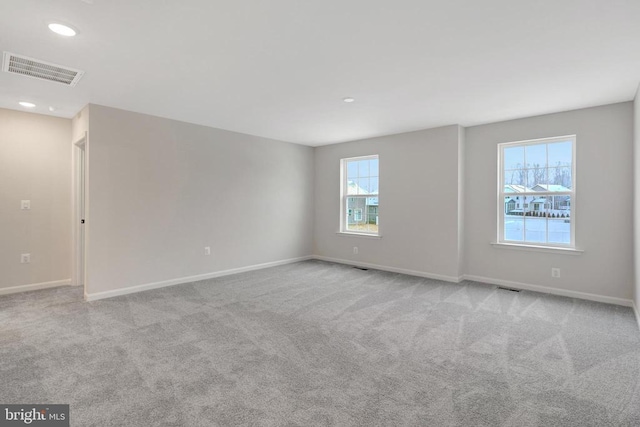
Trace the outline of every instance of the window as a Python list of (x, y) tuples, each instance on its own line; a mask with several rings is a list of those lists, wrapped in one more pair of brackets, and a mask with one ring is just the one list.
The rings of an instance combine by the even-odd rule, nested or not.
[(379, 160), (377, 155), (362, 157), (341, 159), (341, 232), (354, 233), (370, 235), (378, 235), (379, 183)]
[[(562, 137), (498, 144), (500, 170), (499, 175), (499, 213), (498, 242), (507, 243), (535, 246), (564, 247), (575, 248), (575, 135)], [(514, 203), (514, 199), (522, 200), (522, 204)]]

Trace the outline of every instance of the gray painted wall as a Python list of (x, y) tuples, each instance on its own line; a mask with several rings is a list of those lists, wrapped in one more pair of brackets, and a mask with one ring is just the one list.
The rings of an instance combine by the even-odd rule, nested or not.
[[(71, 152), (69, 142), (71, 138), (71, 124), (69, 120), (48, 116), (3, 109), (0, 111), (0, 289), (69, 279), (71, 262)], [(20, 264), (20, 253), (31, 253), (31, 264)], [(31, 200), (31, 210), (20, 210), (20, 200)]]
[[(310, 255), (312, 251), (314, 154), (312, 148), (90, 104), (89, 127), (89, 197), (87, 257), (87, 292), (91, 294), (139, 285)], [(211, 246), (212, 256), (204, 256), (204, 246)]]
[[(315, 254), (323, 257), (414, 271), (427, 276), (454, 278), (464, 275), (490, 282), (550, 287), (562, 291), (586, 293), (628, 300), (633, 297), (633, 276), (632, 155), (632, 102), (618, 104), (472, 127), (464, 129), (454, 126), (320, 147), (316, 148), (316, 201)], [(497, 143), (564, 135), (577, 134), (577, 151), (576, 244), (584, 252), (578, 256), (492, 247), (497, 235)], [(339, 159), (370, 154), (380, 154), (380, 215), (381, 239), (339, 235)], [(551, 278), (551, 267), (561, 268), (561, 278)], [(358, 246), (359, 254), (353, 254), (353, 246)]]
[[(460, 205), (458, 195), (460, 126), (448, 126), (439, 128), (319, 147), (315, 151), (315, 162), (316, 166), (315, 183), (316, 191), (315, 254), (323, 257), (409, 270), (451, 280), (457, 279), (460, 271), (460, 250), (458, 242)], [(380, 198), (379, 216), (381, 239), (339, 234), (340, 196), (340, 158), (378, 154), (380, 163)], [(352, 252), (355, 245), (360, 250), (357, 255)]]
[[(633, 148), (635, 143), (636, 164), (640, 164), (639, 110), (631, 102), (467, 128), (453, 126), (312, 148), (93, 105), (72, 121), (0, 109), (0, 206), (2, 218), (1, 288), (70, 278), (71, 227), (71, 143), (90, 127), (89, 151), (88, 293), (94, 293), (310, 255), (377, 265), (453, 280), (464, 274), (492, 280), (529, 284), (624, 299), (635, 298), (637, 305), (640, 289), (634, 279), (633, 228)], [(576, 242), (585, 253), (575, 256), (495, 248), (489, 244), (496, 239), (497, 143), (504, 142), (577, 133), (577, 159)], [(378, 153), (381, 159), (380, 239), (339, 235), (339, 159)], [(19, 210), (19, 200), (31, 198), (34, 208), (26, 214)], [(18, 264), (20, 252), (31, 252), (35, 261), (29, 265)], [(636, 204), (640, 198), (640, 172), (635, 169)], [(550, 267), (561, 267), (561, 279), (551, 279)], [(636, 244), (640, 239), (640, 214), (635, 217)], [(204, 256), (203, 246), (212, 246), (212, 256)]]
[[(633, 222), (632, 147), (633, 143), (632, 102), (611, 105), (466, 128), (465, 207), (465, 273), (470, 275), (626, 299), (633, 298)], [(575, 205), (576, 246), (585, 252), (581, 255), (563, 255), (497, 248), (489, 244), (497, 238), (497, 214), (497, 143), (563, 135), (576, 134), (577, 190)], [(561, 267), (561, 278), (553, 279), (551, 275), (551, 267)]]

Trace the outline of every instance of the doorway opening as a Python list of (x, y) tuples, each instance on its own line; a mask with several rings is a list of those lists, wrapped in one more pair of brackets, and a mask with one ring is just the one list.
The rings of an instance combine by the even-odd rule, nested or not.
[(73, 182), (73, 219), (74, 249), (72, 279), (73, 285), (80, 286), (85, 286), (85, 296), (86, 294), (86, 271), (85, 267), (86, 259), (86, 233), (85, 229), (86, 217), (86, 175), (87, 167), (86, 163), (87, 135), (85, 131), (85, 135), (78, 141), (74, 143), (73, 150), (74, 179)]

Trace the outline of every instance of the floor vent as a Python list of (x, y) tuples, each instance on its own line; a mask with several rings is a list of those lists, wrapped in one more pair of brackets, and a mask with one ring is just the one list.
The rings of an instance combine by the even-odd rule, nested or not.
[(364, 271), (368, 271), (368, 268), (361, 267), (355, 266), (353, 268)]
[(23, 56), (14, 54), (9, 52), (4, 52), (3, 59), (3, 71), (24, 76), (58, 83), (68, 86), (75, 86), (84, 74), (83, 71)]
[(519, 292), (522, 290), (510, 288), (499, 286), (496, 288), (499, 290), (504, 290), (514, 292)]

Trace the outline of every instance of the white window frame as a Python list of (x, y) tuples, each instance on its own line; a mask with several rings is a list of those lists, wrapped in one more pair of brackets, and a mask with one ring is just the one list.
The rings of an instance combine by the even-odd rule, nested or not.
[[(348, 192), (347, 165), (349, 161), (354, 161), (379, 159), (379, 155), (371, 155), (356, 157), (344, 158), (340, 160), (340, 179), (341, 187), (340, 194), (341, 198), (340, 209), (340, 229), (339, 233), (344, 234), (380, 237), (380, 226), (378, 222), (378, 232), (374, 232), (351, 230), (347, 229), (348, 205), (348, 197), (352, 197), (355, 195), (349, 195)], [(378, 218), (380, 214), (380, 192), (378, 188), (378, 193), (374, 194), (366, 195), (366, 197), (374, 197), (378, 198)], [(378, 170), (378, 180), (380, 175), (380, 170)], [(378, 186), (381, 184), (378, 181)]]
[[(497, 226), (498, 233), (497, 242), (504, 245), (538, 248), (563, 249), (576, 249), (575, 239), (576, 205), (576, 135), (567, 135), (565, 136), (553, 137), (502, 143), (498, 144), (498, 192), (497, 203), (498, 207)], [(570, 244), (532, 242), (508, 240), (505, 240), (504, 231), (505, 212), (504, 203), (505, 197), (514, 195), (504, 191), (504, 149), (513, 147), (561, 142), (565, 142), (570, 140), (572, 144), (572, 162), (571, 166), (572, 180), (572, 186), (570, 191), (556, 192), (531, 192), (517, 193), (524, 196), (525, 200), (527, 196), (542, 197), (569, 195), (571, 202), (570, 229)], [(523, 163), (526, 165), (526, 156)], [(547, 167), (550, 167), (547, 158)], [(546, 203), (544, 209), (546, 209)]]

